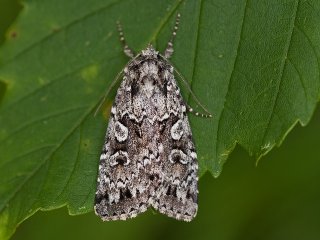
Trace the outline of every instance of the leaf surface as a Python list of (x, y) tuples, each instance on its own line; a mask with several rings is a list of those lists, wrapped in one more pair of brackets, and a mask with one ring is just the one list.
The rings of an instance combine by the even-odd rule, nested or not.
[[(189, 82), (195, 94), (214, 116), (213, 119), (190, 118), (198, 153), (201, 172), (211, 171), (214, 176), (218, 176), (226, 159), (237, 143), (244, 147), (248, 152), (259, 158), (281, 142), (290, 129), (299, 121), (304, 125), (310, 120), (319, 99), (320, 2), (297, 0), (288, 1), (268, 0), (251, 1), (247, 0), (169, 1), (130, 0), (54, 1), (24, 1), (24, 8), (17, 21), (10, 29), (6, 43), (0, 48), (0, 80), (5, 90), (0, 107), (0, 239), (6, 239), (11, 235), (18, 224), (39, 209), (48, 210), (67, 205), (71, 215), (92, 211), (99, 155), (106, 129), (107, 118), (114, 94), (109, 95), (102, 114), (94, 119), (93, 114), (100, 99), (117, 74), (125, 65), (128, 60), (122, 52), (115, 24), (116, 20), (121, 20), (128, 44), (137, 51), (141, 51), (151, 41), (162, 52), (169, 38), (176, 14), (180, 12), (182, 16), (175, 44), (174, 65)], [(190, 95), (182, 86), (184, 98), (199, 111)]]

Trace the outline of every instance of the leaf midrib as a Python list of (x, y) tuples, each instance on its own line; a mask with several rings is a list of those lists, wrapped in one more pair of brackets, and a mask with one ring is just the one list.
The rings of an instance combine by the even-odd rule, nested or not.
[[(175, 4), (169, 12), (168, 12), (160, 23), (158, 28), (156, 28), (156, 29), (153, 34), (152, 34), (150, 39), (148, 43), (150, 43), (154, 41), (157, 41), (157, 39), (160, 33), (164, 27), (168, 22), (170, 18), (176, 10), (181, 4), (181, 3), (185, 1), (186, 0), (179, 0), (175, 2)], [(157, 47), (156, 45), (155, 47)]]
[[(199, 14), (197, 26), (198, 26), (196, 38), (196, 42), (194, 50), (195, 53), (194, 54), (193, 65), (192, 74), (190, 82), (190, 88), (192, 91), (194, 81), (193, 81), (194, 79), (196, 68), (198, 56), (199, 45), (199, 41), (200, 29), (201, 16), (203, 4), (203, 0), (198, 0), (200, 1), (199, 12), (200, 10)], [(189, 102), (191, 93), (189, 93), (187, 102)]]

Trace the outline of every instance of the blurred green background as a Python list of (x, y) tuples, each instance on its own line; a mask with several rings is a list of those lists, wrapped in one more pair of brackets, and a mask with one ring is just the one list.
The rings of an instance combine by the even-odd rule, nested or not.
[[(65, 207), (61, 209), (48, 212), (39, 212), (19, 226), (13, 239), (17, 240), (58, 239), (157, 239), (217, 239), (222, 240), (245, 239), (280, 239), (320, 239), (320, 150), (319, 146), (320, 130), (320, 110), (318, 110), (307, 127), (295, 127), (280, 148), (275, 149), (260, 161), (256, 168), (255, 160), (238, 146), (231, 155), (220, 177), (215, 180), (209, 173), (200, 179), (199, 212), (197, 218), (191, 223), (179, 222), (156, 213), (149, 211), (132, 220), (121, 222), (102, 222), (93, 213), (79, 216), (69, 216)], [(15, 0), (0, 0), (0, 45), (4, 40), (4, 33), (20, 11), (21, 7)], [(0, 100), (2, 94), (0, 85)]]

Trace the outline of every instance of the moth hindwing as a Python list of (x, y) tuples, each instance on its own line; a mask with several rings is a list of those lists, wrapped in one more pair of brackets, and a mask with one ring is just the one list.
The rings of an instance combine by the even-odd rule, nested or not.
[(197, 212), (198, 178), (198, 163), (187, 114), (187, 106), (183, 100), (173, 74), (174, 69), (168, 61), (173, 52), (173, 42), (178, 26), (180, 15), (178, 14), (172, 37), (163, 56), (150, 45), (136, 56), (126, 44), (120, 24), (118, 24), (120, 39), (124, 46), (124, 51), (131, 59), (123, 71), (123, 79), (118, 89), (111, 113), (99, 165), (98, 179), (95, 203), (95, 213), (104, 220), (124, 220), (135, 216), (151, 207), (168, 216), (179, 220), (190, 221), (194, 218)]

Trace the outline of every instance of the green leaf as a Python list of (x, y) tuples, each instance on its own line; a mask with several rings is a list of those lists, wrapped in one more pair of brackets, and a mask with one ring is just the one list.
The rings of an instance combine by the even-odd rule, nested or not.
[[(176, 13), (181, 12), (181, 23), (175, 43), (175, 53), (172, 61), (189, 82), (194, 92), (202, 102), (215, 115), (212, 120), (190, 117), (198, 152), (201, 173), (207, 170), (218, 176), (226, 159), (237, 143), (244, 147), (249, 153), (259, 158), (281, 142), (290, 129), (299, 121), (304, 125), (310, 120), (319, 99), (320, 2), (301, 0), (282, 1), (276, 0), (243, 1), (235, 0), (180, 1), (121, 0), (63, 1), (35, 0), (24, 2), (24, 7), (15, 25), (11, 27), (6, 42), (0, 50), (0, 80), (5, 90), (0, 107), (0, 239), (6, 239), (11, 235), (18, 224), (38, 210), (48, 210), (67, 205), (70, 214), (79, 214), (92, 211), (98, 161), (106, 128), (108, 109), (112, 102), (112, 93), (108, 99), (102, 115), (94, 118), (93, 113), (99, 100), (116, 75), (125, 65), (128, 60), (122, 52), (115, 23), (119, 18), (123, 24), (127, 41), (132, 48), (138, 51), (146, 47), (152, 41), (162, 52), (170, 35)], [(184, 95), (191, 105), (196, 105), (184, 90)]]

